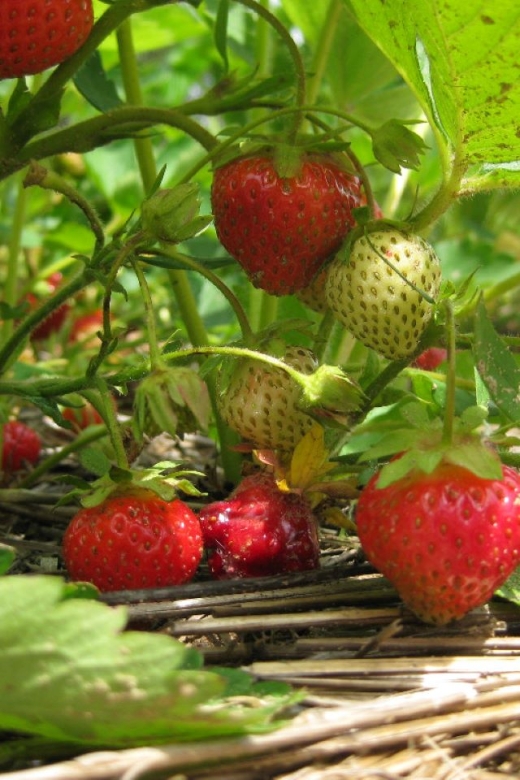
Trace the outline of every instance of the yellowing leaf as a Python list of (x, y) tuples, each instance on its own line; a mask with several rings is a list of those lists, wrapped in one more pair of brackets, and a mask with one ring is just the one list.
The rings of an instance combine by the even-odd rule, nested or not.
[(303, 490), (311, 486), (318, 481), (335, 466), (329, 460), (330, 454), (325, 445), (324, 428), (316, 422), (307, 433), (299, 442), (295, 448), (290, 465), (288, 483), (291, 488), (299, 488)]

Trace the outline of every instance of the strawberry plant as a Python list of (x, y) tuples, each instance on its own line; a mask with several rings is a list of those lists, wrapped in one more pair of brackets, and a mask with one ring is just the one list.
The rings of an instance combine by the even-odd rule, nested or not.
[[(295, 554), (309, 571), (318, 564), (319, 519), (335, 510), (359, 536), (366, 558), (393, 580), (404, 601), (424, 619), (441, 624), (490, 599), (518, 563), (515, 514), (502, 518), (506, 496), (516, 501), (520, 409), (518, 227), (518, 14), (510, 0), (470, 4), (410, 1), (404, 14), (399, 0), (332, 0), (327, 4), (244, 0), (93, 0), (0, 2), (0, 391), (3, 421), (26, 409), (37, 415), (49, 445), (35, 463), (26, 453), (15, 478), (22, 492), (60, 483), (88, 522), (74, 542), (74, 524), (64, 539), (70, 578), (93, 579), (102, 588), (152, 586), (197, 577), (201, 548), (200, 524), (178, 544), (177, 519), (156, 529), (177, 556), (184, 545), (193, 566), (143, 553), (149, 543), (141, 522), (123, 540), (138, 544), (140, 576), (113, 573), (129, 551), (123, 545), (113, 559), (114, 540), (96, 515), (112, 501), (146, 497), (161, 516), (201, 503), (207, 562), (218, 576), (271, 573), (265, 559), (272, 543), (282, 570), (293, 568)], [(142, 465), (158, 433), (182, 452), (185, 437), (208, 436), (215, 451), (201, 495), (188, 480), (205, 481), (191, 464)], [(279, 520), (288, 505), (299, 512), (291, 533), (281, 534)], [(252, 468), (263, 472), (251, 493), (238, 487)], [(168, 480), (187, 470), (185, 502)], [(451, 521), (445, 532), (428, 508), (428, 497)], [(92, 576), (94, 547), (111, 568)], [(258, 564), (246, 559), (256, 522)], [(92, 425), (72, 436), (92, 402)], [(448, 566), (429, 565), (431, 545)], [(497, 523), (485, 526), (488, 503)], [(408, 494), (422, 513), (409, 514)]]

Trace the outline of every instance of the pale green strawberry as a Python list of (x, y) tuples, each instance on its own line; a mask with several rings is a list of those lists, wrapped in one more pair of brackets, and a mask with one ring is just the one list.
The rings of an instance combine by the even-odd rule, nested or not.
[(335, 316), (359, 340), (385, 357), (394, 360), (408, 357), (416, 350), (421, 336), (432, 316), (434, 309), (433, 301), (438, 293), (441, 277), (440, 263), (431, 246), (419, 236), (390, 228), (382, 228), (360, 237), (340, 251), (328, 267), (325, 295), (329, 307)]
[[(253, 445), (255, 449), (262, 449), (290, 451), (313, 425), (313, 419), (297, 407), (302, 395), (301, 386), (284, 371), (253, 358), (233, 358), (231, 374), (228, 372), (229, 363), (221, 374), (218, 403), (221, 415), (225, 422), (245, 440)], [(282, 359), (289, 365), (304, 374), (310, 375), (317, 369), (318, 363), (313, 353), (308, 349), (296, 346), (287, 346)]]

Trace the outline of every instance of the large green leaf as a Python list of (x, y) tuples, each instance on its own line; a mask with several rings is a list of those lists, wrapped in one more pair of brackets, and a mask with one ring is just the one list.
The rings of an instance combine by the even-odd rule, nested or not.
[(360, 25), (381, 49), (414, 91), (437, 135), (445, 166), (453, 158), (469, 174), (461, 189), (519, 185), (520, 181), (520, 135), (517, 130), (520, 113), (520, 81), (518, 77), (518, 53), (520, 45), (520, 5), (512, 0), (472, 0), (466, 3), (454, 0), (345, 0)]
[[(259, 708), (240, 707), (227, 700), (229, 681), (221, 675), (201, 668), (201, 657), (198, 652), (165, 635), (122, 631), (126, 622), (126, 609), (109, 607), (95, 600), (70, 598), (62, 579), (46, 576), (10, 576), (0, 579), (0, 729), (36, 735), (59, 742), (87, 743), (91, 745), (113, 746), (165, 741), (188, 740), (267, 728), (271, 715), (287, 698), (286, 694), (258, 702)], [(254, 685), (247, 693), (254, 696)]]

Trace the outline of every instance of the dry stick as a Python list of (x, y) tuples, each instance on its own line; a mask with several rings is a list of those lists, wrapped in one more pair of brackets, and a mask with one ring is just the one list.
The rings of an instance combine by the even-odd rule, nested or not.
[(360, 752), (405, 744), (410, 740), (422, 741), (425, 737), (489, 727), (518, 718), (520, 703), (520, 686), (506, 686), (490, 693), (480, 694), (477, 686), (460, 684), (442, 687), (437, 690), (390, 695), (356, 705), (351, 702), (345, 707), (309, 712), (296, 718), (291, 725), (272, 734), (217, 741), (199, 742), (194, 745), (174, 745), (92, 753), (59, 763), (3, 774), (2, 780), (123, 780), (131, 780), (145, 773), (168, 773), (217, 765), (221, 768), (226, 761), (234, 762), (316, 743), (335, 737), (341, 737), (341, 751), (346, 752)]

